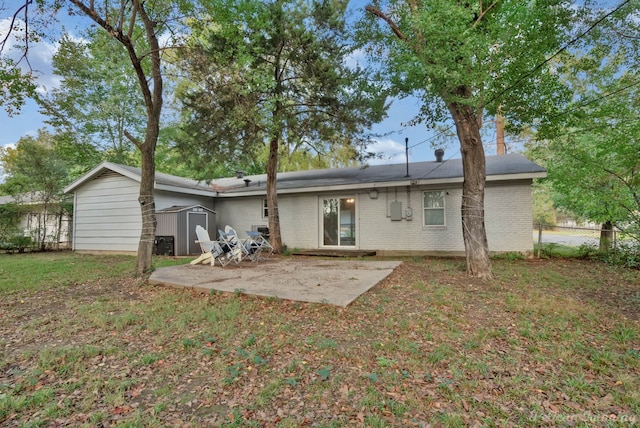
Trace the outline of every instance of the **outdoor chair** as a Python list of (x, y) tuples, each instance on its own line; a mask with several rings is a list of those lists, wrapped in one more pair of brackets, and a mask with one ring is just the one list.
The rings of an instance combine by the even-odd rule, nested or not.
[(220, 241), (223, 250), (231, 260), (232, 260), (237, 264), (241, 262), (244, 258), (246, 256), (246, 252), (242, 241), (238, 237), (234, 230), (229, 231), (229, 226), (227, 226), (224, 232), (219, 229)]
[(243, 258), (247, 258), (252, 261), (257, 262), (262, 258), (262, 253), (263, 247), (249, 236), (244, 239), (240, 239), (238, 233), (231, 227), (227, 225), (225, 228), (225, 232), (231, 236), (235, 236), (235, 240), (240, 243), (243, 253)]
[(261, 232), (255, 231), (246, 231), (247, 238), (246, 241), (248, 246), (253, 249), (256, 255), (256, 260), (262, 260), (267, 258), (273, 254), (273, 248), (271, 245)]
[(225, 257), (225, 253), (222, 248), (219, 242), (211, 240), (207, 231), (202, 226), (198, 225), (196, 228), (196, 235), (198, 239), (196, 241), (200, 246), (202, 253), (198, 258), (189, 263), (194, 265), (197, 264), (210, 262), (211, 265), (214, 266), (216, 259), (222, 266), (226, 266), (230, 262), (230, 258)]

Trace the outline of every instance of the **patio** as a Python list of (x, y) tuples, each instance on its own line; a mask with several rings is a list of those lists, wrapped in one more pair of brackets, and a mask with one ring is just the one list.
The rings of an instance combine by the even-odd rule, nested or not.
[(402, 261), (341, 260), (329, 260), (306, 258), (286, 258), (275, 257), (256, 263), (245, 261), (238, 265), (231, 264), (225, 267), (205, 265), (184, 265), (160, 268), (153, 272), (148, 283), (178, 287), (187, 287), (207, 292), (213, 290), (225, 292), (240, 292), (246, 294), (308, 302), (325, 303), (345, 307), (389, 275)]

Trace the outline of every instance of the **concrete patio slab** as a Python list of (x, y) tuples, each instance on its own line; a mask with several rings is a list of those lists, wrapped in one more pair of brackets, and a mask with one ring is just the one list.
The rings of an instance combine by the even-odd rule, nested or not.
[(402, 261), (333, 260), (273, 258), (257, 263), (245, 261), (238, 265), (229, 265), (225, 267), (205, 265), (184, 265), (160, 268), (153, 272), (149, 280), (150, 284), (159, 284), (177, 287), (188, 287), (207, 292), (211, 290), (234, 292), (299, 301), (331, 304), (345, 307), (389, 275)]

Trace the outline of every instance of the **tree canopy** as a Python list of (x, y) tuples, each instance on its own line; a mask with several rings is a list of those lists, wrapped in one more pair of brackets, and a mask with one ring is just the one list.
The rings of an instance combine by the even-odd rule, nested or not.
[(346, 2), (324, 2), (312, 0), (289, 2), (278, 0), (267, 2), (248, 0), (237, 2), (220, 2), (211, 4), (208, 17), (191, 22), (193, 34), (183, 55), (184, 69), (188, 76), (179, 93), (183, 106), (184, 138), (177, 146), (206, 173), (216, 161), (232, 159), (236, 162), (253, 164), (260, 153), (268, 152), (266, 167), (270, 238), (277, 252), (281, 249), (276, 190), (276, 171), (291, 162), (299, 162), (301, 152), (313, 152), (313, 157), (326, 159), (324, 166), (334, 166), (347, 164), (358, 157), (363, 147), (368, 141), (365, 130), (384, 116), (385, 97), (381, 89), (371, 83), (365, 70), (348, 66), (347, 61), (357, 46), (349, 42), (344, 14)]
[(605, 225), (614, 225), (640, 238), (640, 198), (637, 193), (640, 186), (640, 118), (637, 111), (640, 100), (640, 76), (636, 70), (640, 56), (640, 29), (634, 14), (637, 9), (623, 3), (611, 12), (607, 18), (581, 44), (565, 62), (561, 71), (564, 82), (573, 93), (573, 100), (565, 109), (554, 116), (548, 116), (538, 129), (537, 142), (531, 145), (531, 152), (535, 159), (547, 167), (552, 198), (556, 206), (570, 211), (582, 218)]
[(486, 2), (453, 2), (444, 0), (412, 1), (391, 0), (366, 6), (367, 13), (361, 24), (361, 39), (370, 40), (370, 59), (381, 64), (394, 93), (401, 95), (416, 95), (423, 101), (414, 121), (432, 125), (446, 117), (453, 119), (460, 144), (464, 175), (462, 203), (462, 228), (469, 274), (480, 277), (491, 277), (491, 273), (484, 219), (485, 156), (480, 131), (484, 112), (496, 113), (499, 109), (512, 125), (531, 122), (533, 118), (557, 107), (568, 92), (559, 82), (551, 67), (546, 67), (549, 58), (561, 45), (572, 27), (576, 9), (571, 1), (553, 0), (530, 2), (514, 1)]
[(73, 136), (76, 140), (85, 143), (91, 143), (102, 151), (105, 159), (119, 163), (127, 164), (131, 163), (133, 144), (125, 135), (126, 131), (136, 135), (144, 134), (145, 118), (144, 103), (127, 52), (106, 32), (90, 27), (80, 39), (64, 34), (53, 58), (54, 72), (62, 79), (59, 87), (51, 89), (46, 95), (40, 98), (41, 112), (49, 117), (47, 122), (62, 132)]

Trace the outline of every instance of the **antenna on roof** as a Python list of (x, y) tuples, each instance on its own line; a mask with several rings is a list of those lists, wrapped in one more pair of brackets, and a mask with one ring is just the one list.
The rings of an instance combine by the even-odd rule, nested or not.
[(405, 147), (406, 165), (406, 173), (405, 177), (410, 177), (409, 172), (409, 162), (408, 143), (408, 137), (406, 137), (405, 140)]

